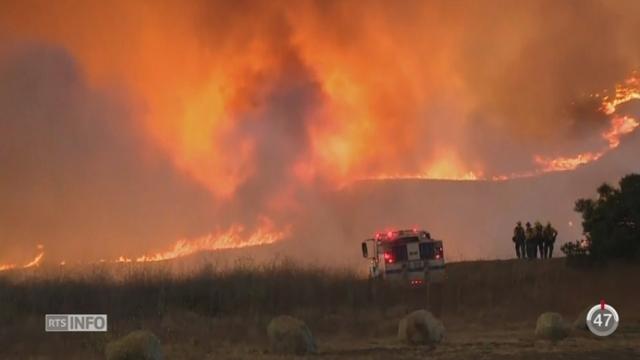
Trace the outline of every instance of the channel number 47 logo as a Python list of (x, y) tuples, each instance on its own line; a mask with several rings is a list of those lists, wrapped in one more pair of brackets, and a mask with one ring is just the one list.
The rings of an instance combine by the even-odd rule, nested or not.
[(608, 336), (615, 332), (619, 324), (619, 317), (617, 311), (610, 305), (606, 304), (594, 305), (587, 314), (586, 323), (590, 331), (597, 336)]

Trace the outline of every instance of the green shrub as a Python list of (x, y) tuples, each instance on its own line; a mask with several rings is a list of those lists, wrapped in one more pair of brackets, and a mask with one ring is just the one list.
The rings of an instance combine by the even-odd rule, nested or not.
[[(601, 261), (609, 259), (625, 259), (633, 261), (640, 261), (640, 175), (636, 174), (624, 176), (619, 182), (619, 189), (606, 184), (601, 185), (597, 190), (597, 199), (579, 199), (575, 205), (575, 210), (583, 215), (583, 230), (588, 240), (586, 252), (593, 261)], [(584, 256), (580, 244), (570, 244), (563, 245), (563, 251), (569, 257)]]

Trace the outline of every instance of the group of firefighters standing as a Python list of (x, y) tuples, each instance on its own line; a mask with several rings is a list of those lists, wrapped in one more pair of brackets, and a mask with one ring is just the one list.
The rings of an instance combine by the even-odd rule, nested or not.
[(523, 229), (522, 223), (518, 220), (512, 239), (515, 245), (516, 254), (518, 258), (536, 259), (537, 258), (551, 258), (552, 256), (554, 244), (558, 233), (549, 222), (544, 226), (538, 221), (536, 221), (533, 227), (528, 221)]

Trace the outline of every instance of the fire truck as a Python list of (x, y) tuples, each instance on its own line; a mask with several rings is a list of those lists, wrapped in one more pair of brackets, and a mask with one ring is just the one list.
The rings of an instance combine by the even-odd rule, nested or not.
[(442, 241), (433, 239), (428, 231), (412, 229), (408, 230), (389, 231), (377, 233), (374, 238), (368, 239), (362, 242), (362, 256), (370, 260), (369, 273), (372, 278), (393, 281), (404, 282), (412, 286), (419, 286), (426, 284), (442, 283), (446, 278), (443, 245)]

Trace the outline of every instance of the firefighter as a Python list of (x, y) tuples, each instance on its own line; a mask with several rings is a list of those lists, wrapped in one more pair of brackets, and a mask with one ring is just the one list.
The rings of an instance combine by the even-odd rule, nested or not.
[(534, 230), (529, 222), (527, 222), (525, 226), (525, 234), (526, 254), (528, 259), (534, 259), (536, 256), (536, 250), (537, 248), (535, 242), (535, 235)]
[(525, 249), (525, 241), (526, 237), (525, 235), (525, 231), (520, 221), (518, 221), (514, 231), (512, 239), (515, 244), (515, 249), (517, 258), (526, 258)]
[(536, 221), (534, 226), (535, 242), (536, 248), (540, 258), (544, 258), (544, 228), (542, 224), (538, 221)]
[(558, 233), (556, 229), (548, 222), (544, 229), (543, 235), (544, 239), (544, 253), (546, 258), (552, 258), (553, 249)]

